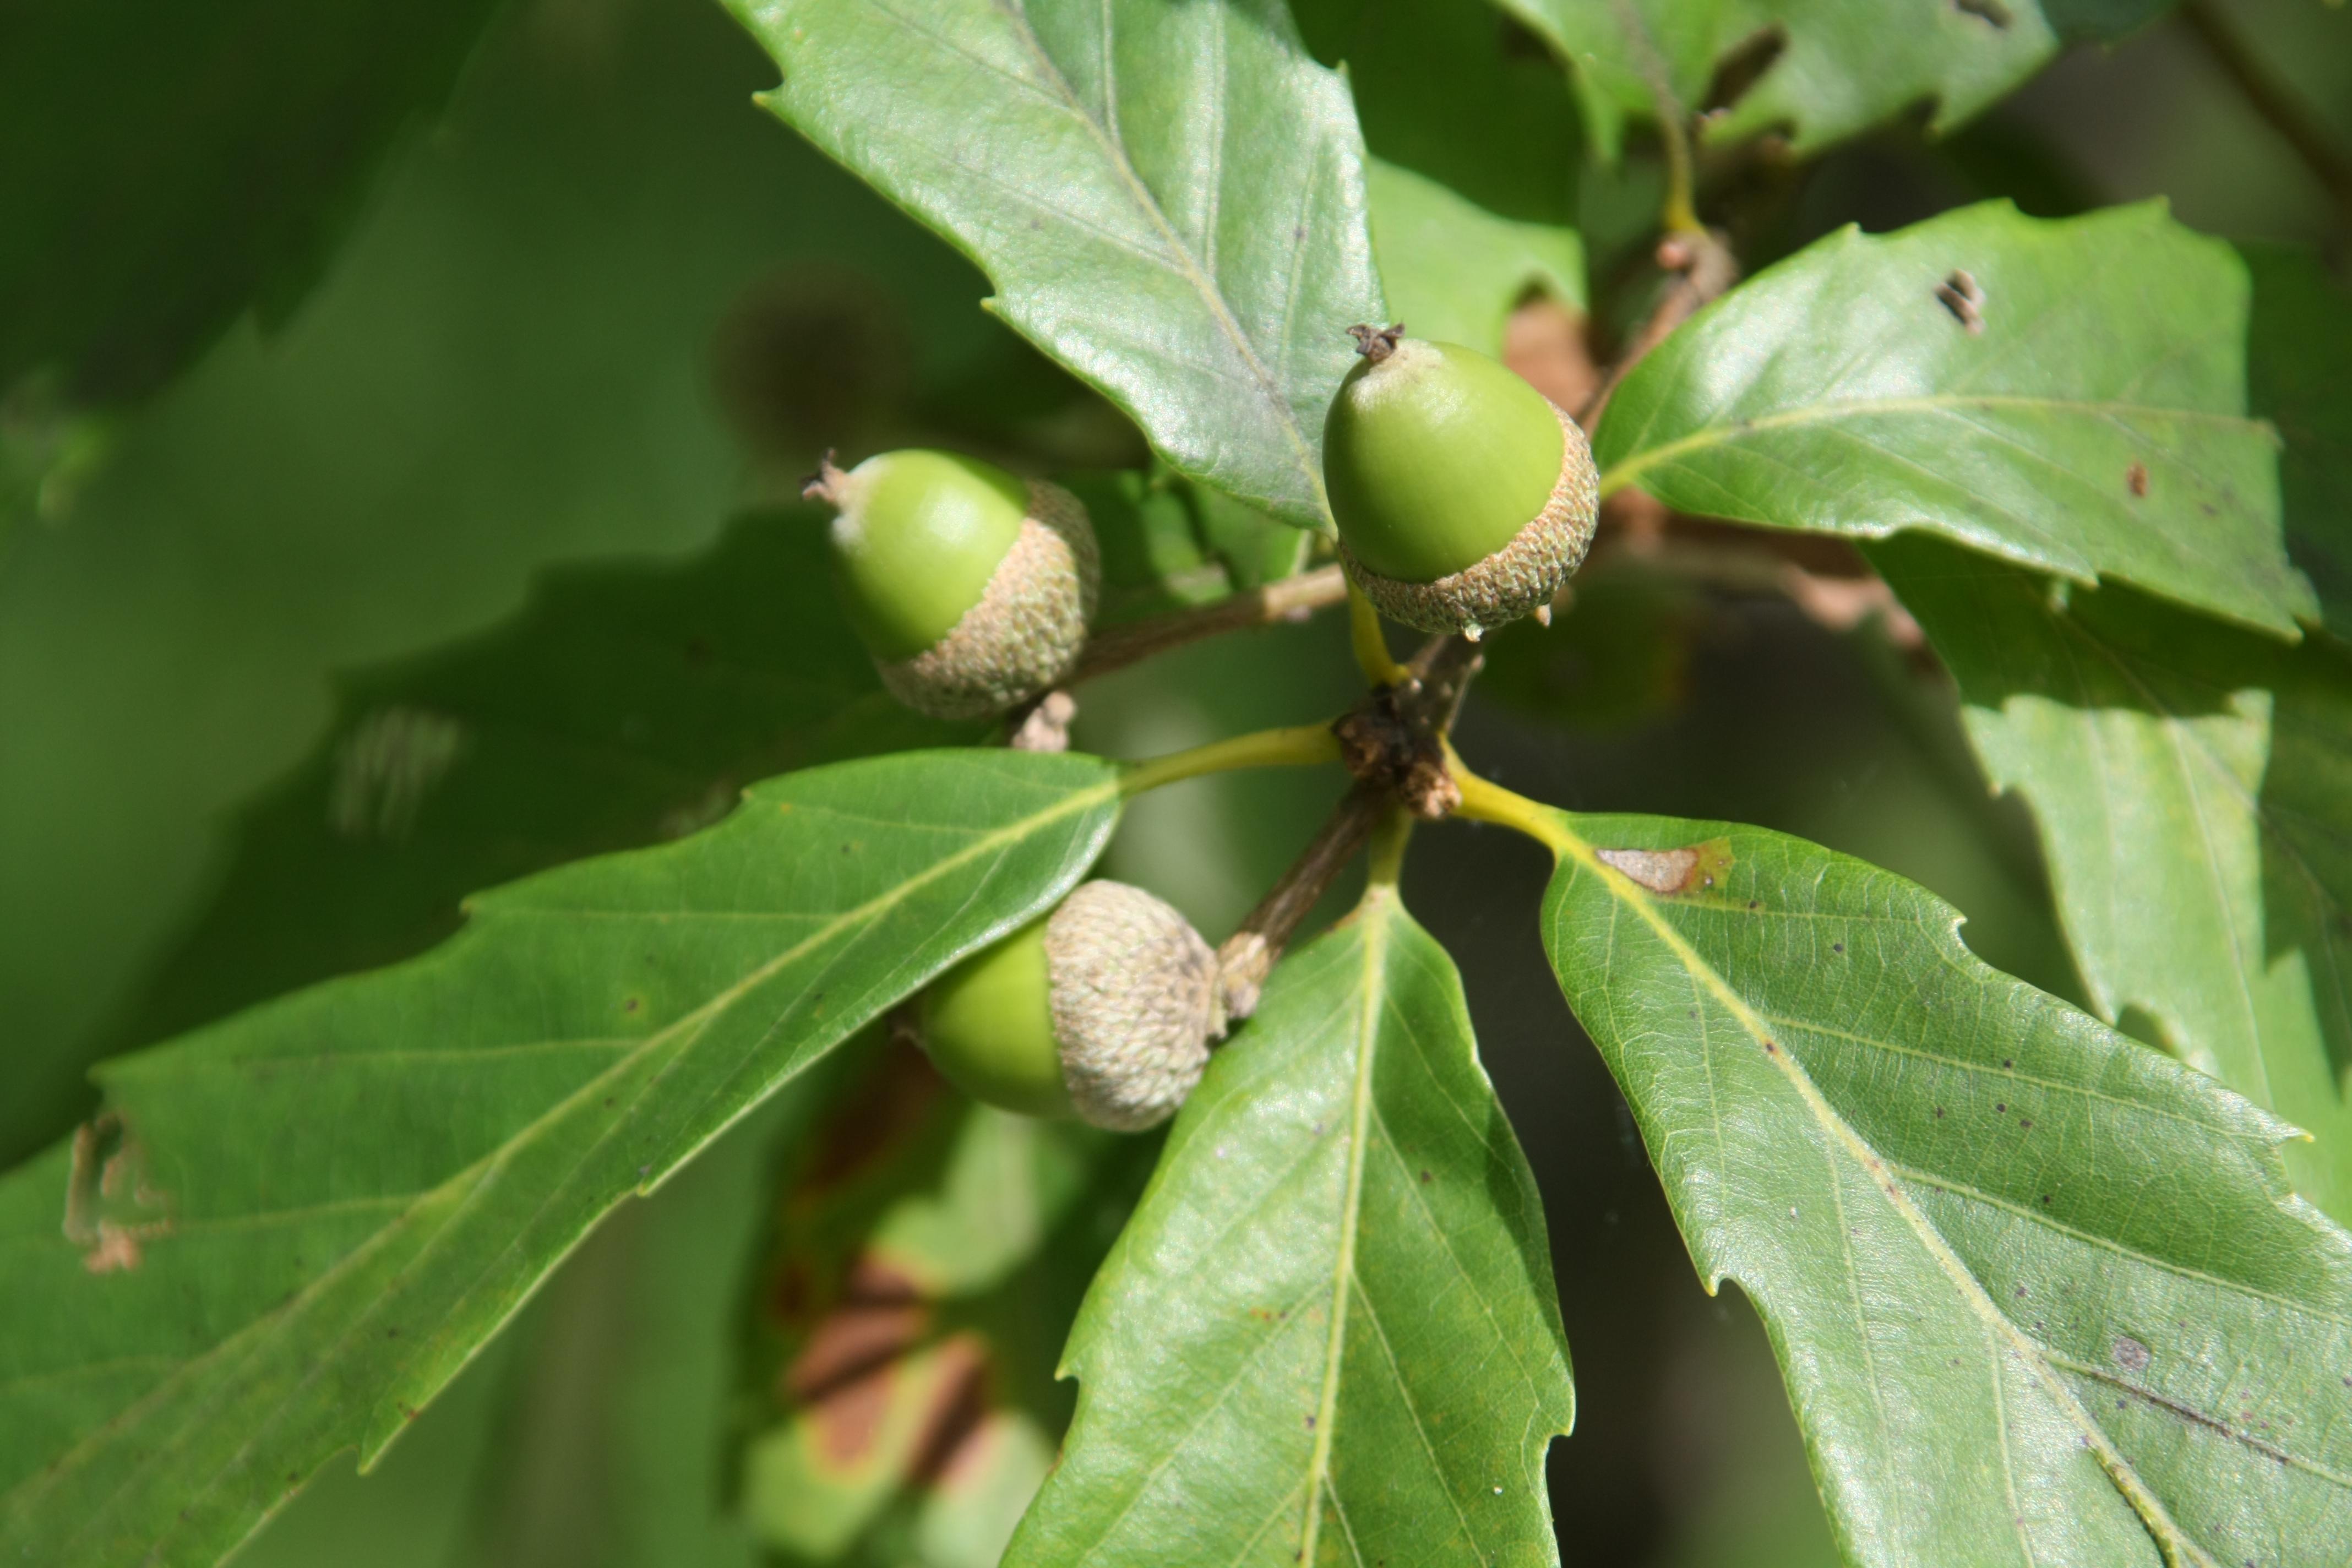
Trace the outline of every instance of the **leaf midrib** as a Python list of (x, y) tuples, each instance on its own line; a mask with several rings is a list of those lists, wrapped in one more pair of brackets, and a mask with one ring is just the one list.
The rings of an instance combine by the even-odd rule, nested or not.
[(1810, 404), (1759, 416), (1707, 425), (1684, 437), (1622, 458), (1601, 475), (1600, 489), (1605, 498), (1642, 474), (1694, 452), (1733, 444), (1757, 433), (1885, 414), (1943, 413), (1972, 408), (2016, 408), (2039, 412), (2091, 413), (2119, 419), (2141, 418), (2234, 426), (2252, 433), (2269, 432), (2267, 422), (2244, 416), (2108, 400), (2006, 394), (1945, 394), (1912, 397), (1839, 400)]
[(1349, 1299), (1354, 1282), (1354, 1260), (1370, 1124), (1371, 1078), (1376, 1053), (1393, 889), (1376, 885), (1369, 890), (1357, 916), (1361, 925), (1362, 1001), (1357, 1022), (1357, 1060), (1350, 1108), (1349, 1146), (1339, 1243), (1333, 1271), (1325, 1366), (1318, 1403), (1315, 1440), (1306, 1479), (1299, 1562), (1315, 1563), (1321, 1512), (1321, 1496), (1328, 1477)]
[[(1176, 261), (1175, 269), (1192, 285), (1252, 376), (1261, 398), (1293, 451), (1295, 464), (1319, 505), (1328, 510), (1320, 468), (1298, 427), (1288, 400), (1259, 357), (1224, 300), (1222, 289), (1182, 243), (1155, 195), (1129, 160), (1122, 140), (1087, 111), (1062, 69), (1044, 47), (1021, 8), (1008, 0), (991, 1), (1032, 56), (1068, 112), (1091, 134), (1139, 210), (1146, 216)], [(1103, 63), (1107, 100), (1115, 89), (1117, 71), (1113, 57), (1107, 52)], [(885, 14), (907, 26), (897, 14), (885, 8)]]
[[(458, 1198), (562, 1120), (572, 1107), (601, 1093), (604, 1085), (677, 1037), (700, 1027), (791, 963), (838, 933), (885, 911), (919, 889), (962, 865), (1096, 805), (1119, 797), (1122, 781), (1117, 776), (1066, 795), (1050, 806), (976, 837), (972, 843), (864, 904), (837, 915), (822, 929), (763, 963), (701, 1005), (646, 1039), (474, 1162), (431, 1187), (406, 1196), (400, 1211), (289, 1297), (215, 1344), (177, 1363), (176, 1369), (126, 1410), (101, 1425), (37, 1474), (0, 1498), (18, 1518), (47, 1483), (61, 1479), (143, 1408), (153, 1406), (251, 1334), (257, 1340), (240, 1353), (258, 1355), (271, 1328), (286, 1321), (381, 1248), (407, 1218), (444, 1194)], [(671, 1164), (680, 1167), (755, 1106), (749, 1103)], [(345, 1334), (320, 1355), (311, 1377), (319, 1376), (353, 1336)], [(446, 1222), (419, 1244), (419, 1259), (434, 1246)], [(136, 1464), (110, 1498), (118, 1496), (147, 1465)], [(416, 1352), (400, 1364), (404, 1373), (431, 1342), (419, 1340)], [(634, 1100), (614, 1120), (625, 1121), (641, 1100)], [(477, 1342), (487, 1343), (505, 1319)], [(160, 1446), (147, 1461), (163, 1458)]]
[(1686, 972), (1710, 994), (1765, 1052), (1820, 1127), (1859, 1164), (1986, 1329), (2023, 1361), (2071, 1423), (2169, 1560), (2180, 1552), (2203, 1568), (2216, 1568), (2202, 1546), (2188, 1536), (2052, 1367), (2042, 1347), (2004, 1314), (1925, 1214), (1912, 1201), (1890, 1166), (1834, 1109), (1788, 1049), (1780, 1047), (1742, 995), (1697, 952), (1633, 880), (1606, 864), (1574, 830), (1566, 814), (1547, 809), (1549, 847), (1598, 879), (1615, 900), (1631, 909)]

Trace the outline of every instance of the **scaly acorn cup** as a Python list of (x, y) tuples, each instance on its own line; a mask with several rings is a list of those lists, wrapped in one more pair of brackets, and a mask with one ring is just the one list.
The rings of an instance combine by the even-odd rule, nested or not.
[(1504, 365), (1462, 345), (1406, 338), (1402, 325), (1351, 328), (1362, 356), (1345, 377), (1327, 414), (1322, 463), (1346, 574), (1382, 614), (1414, 629), (1471, 637), (1535, 612), (1548, 619), (1549, 604), (1585, 556), (1595, 530), (1599, 480), (1585, 436), (1570, 417)]
[(837, 509), (830, 532), (837, 588), (847, 615), (892, 695), (920, 712), (944, 719), (977, 718), (1004, 711), (1052, 688), (1069, 674), (1084, 645), (1099, 591), (1099, 554), (1087, 513), (1071, 493), (1045, 480), (1024, 480), (984, 462), (945, 452), (912, 449), (878, 454), (844, 473), (828, 458), (803, 494)]
[(1113, 1131), (1142, 1131), (1171, 1118), (1197, 1082), (1225, 1022), (1216, 987), (1216, 955), (1180, 913), (1149, 892), (1122, 883), (1098, 879), (1080, 886), (1052, 914), (968, 958), (934, 982), (917, 1003), (920, 1043), (945, 1077), (982, 1102), (1035, 1116), (1068, 1116)]

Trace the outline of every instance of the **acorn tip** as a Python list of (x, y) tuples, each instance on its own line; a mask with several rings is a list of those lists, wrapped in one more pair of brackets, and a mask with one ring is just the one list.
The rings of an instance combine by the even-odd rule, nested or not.
[(1356, 339), (1358, 353), (1376, 364), (1390, 356), (1405, 332), (1404, 323), (1398, 321), (1383, 329), (1361, 322), (1347, 329), (1349, 334)]
[(848, 476), (835, 464), (835, 448), (827, 448), (822, 456), (818, 471), (804, 481), (801, 493), (803, 500), (824, 501), (836, 507), (840, 506), (840, 487)]

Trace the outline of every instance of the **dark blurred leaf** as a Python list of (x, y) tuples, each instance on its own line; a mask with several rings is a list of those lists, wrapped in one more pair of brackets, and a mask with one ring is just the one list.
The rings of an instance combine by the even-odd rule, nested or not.
[[(236, 815), (299, 764), (333, 718), (337, 675), (451, 644), (509, 621), (550, 562), (685, 557), (708, 547), (747, 496), (744, 450), (718, 416), (733, 400), (710, 374), (753, 303), (800, 289), (816, 312), (839, 297), (825, 282), (852, 273), (908, 359), (877, 375), (879, 392), (918, 399), (1004, 348), (1042, 367), (1042, 356), (971, 303), (985, 286), (974, 268), (747, 102), (773, 68), (709, 0), (532, 0), (512, 26), (493, 26), (443, 130), (411, 140), (330, 271), (293, 319), (267, 338), (241, 323), (163, 394), (116, 424), (107, 458), (79, 489), (68, 526), (26, 528), (0, 568), (0, 995), (7, 998), (9, 1079), (0, 1094), (0, 1165), (28, 1158), (96, 1109), (84, 1072), (95, 1054), (126, 1044), (123, 1013), (227, 871)], [(812, 447), (769, 468), (778, 482), (806, 473)], [(908, 410), (887, 401), (875, 415), (903, 426)], [(872, 342), (820, 331), (820, 344)]]
[(802, 506), (740, 518), (716, 549), (692, 563), (570, 568), (546, 579), (531, 605), (507, 626), (457, 647), (346, 679), (331, 729), (297, 774), (242, 814), (235, 857), (221, 891), (152, 981), (121, 1038), (142, 1045), (314, 981), (410, 957), (457, 929), (465, 895), (571, 859), (682, 837), (729, 813), (747, 783), (817, 763), (977, 737), (979, 727), (926, 721), (887, 696), (832, 600), (823, 510)]
[(755, 1568), (757, 1546), (730, 1505), (726, 1478), (740, 1324), (735, 1306), (768, 1221), (771, 1169), (780, 1150), (799, 1148), (874, 1054), (856, 1041), (778, 1094), (642, 1203), (624, 1205), (568, 1260), (519, 1322), (496, 1448), (476, 1480), (474, 1538), (453, 1562), (489, 1568)]
[(784, 81), (761, 100), (816, 144), (966, 250), (991, 276), (1003, 319), (1123, 408), (1177, 468), (1308, 528), (1328, 529), (1318, 458), (1324, 405), (1353, 354), (1344, 328), (1381, 313), (1365, 222), (1360, 140), (1342, 84), (1305, 55), (1282, 8), (1265, 0), (1211, 0), (1175, 8), (1142, 0), (1036, 0), (1023, 10), (980, 0), (945, 0), (913, 13), (847, 0), (730, 1), (730, 7), (778, 61)]
[(1501, 354), (1505, 326), (1514, 307), (1531, 292), (1542, 292), (1580, 310), (1584, 304), (1584, 256), (1576, 230), (1565, 226), (1521, 223), (1495, 216), (1464, 199), (1448, 187), (1403, 167), (1374, 159), (1367, 169), (1375, 248), (1392, 317), (1410, 325), (1417, 336), (1466, 344), (1492, 355)]
[(297, 0), (213, 0), (207, 4), (34, 2), (0, 12), (0, 164), (9, 174), (0, 231), (0, 394), (43, 372), (68, 406), (117, 404), (150, 394), (252, 304), (269, 321), (286, 316), (361, 205), (369, 182), (404, 125), (442, 106), (497, 0), (362, 0), (325, 6)]
[(1081, 1387), (1066, 1449), (1006, 1554), (1006, 1563), (1555, 1562), (1543, 1475), (1545, 1450), (1573, 1413), (1567, 1357), (1534, 1181), (1481, 1067), (1453, 963), (1403, 910), (1391, 889), (1375, 889), (1350, 920), (1280, 966), (1259, 1012), (1217, 1056), (1174, 1126), (1158, 1173), (1082, 1309), (1065, 1362)]
[(1367, 146), (1376, 156), (1446, 186), (1467, 203), (1502, 218), (1532, 225), (1570, 226), (1576, 216), (1580, 140), (1573, 99), (1541, 46), (1487, 5), (1406, 0), (1295, 0), (1292, 8), (1307, 47), (1324, 64), (1346, 69)]
[(917, 1049), (897, 1046), (796, 1160), (776, 1199), (769, 1258), (751, 1280), (750, 1344), (742, 1398), (750, 1418), (739, 1460), (740, 1510), (768, 1550), (781, 1563), (961, 1566), (993, 1563), (1052, 1461), (1069, 1413), (1070, 1391), (1054, 1374), (1063, 1339), (1088, 1280), (1117, 1234), (1157, 1152), (1157, 1139), (1118, 1139), (1076, 1123), (1040, 1121), (979, 1106), (947, 1089)]
[(1636, 367), (1612, 399), (1594, 438), (1605, 491), (1631, 481), (1678, 510), (1740, 521), (1876, 539), (1912, 527), (2089, 584), (2106, 574), (2291, 637), (2315, 601), (2282, 548), (2274, 437), (2244, 410), (2246, 271), (2226, 246), (2186, 231), (2154, 204), (2067, 220), (2030, 220), (2003, 204), (1983, 204), (1878, 238), (1848, 229), (1767, 270), (1692, 320)]
[(322, 1563), (390, 1568), (755, 1568), (756, 1549), (727, 1502), (723, 1481), (740, 1321), (734, 1303), (767, 1223), (775, 1150), (795, 1146), (870, 1052), (854, 1042), (755, 1111), (643, 1202), (625, 1205), (598, 1227), (505, 1330), (365, 1474), (333, 1462), (235, 1556), (239, 1568), (315, 1568)]
[(746, 1111), (958, 957), (1050, 905), (1098, 855), (1118, 812), (1118, 773), (1095, 758), (965, 749), (844, 763), (770, 782), (720, 826), (677, 845), (573, 864), (474, 900), (467, 929), (435, 952), (401, 967), (315, 988), (108, 1068), (109, 1123), (0, 1183), (0, 1269), (11, 1282), (12, 1321), (0, 1361), (0, 1548), (43, 1563), (215, 1561), (339, 1448), (372, 1460), (606, 1212), (664, 1178)]
[(1542, 813), (1531, 823), (1559, 857), (1544, 910), (1546, 939), (1564, 992), (1628, 1098), (1704, 1282), (1736, 1281), (1764, 1317), (1846, 1552), (1871, 1568), (2003, 1562), (2332, 1564), (2352, 1549), (2352, 1426), (2342, 1419), (2344, 1367), (2352, 1364), (2352, 1237), (2288, 1190), (2276, 1149), (2290, 1131), (2236, 1095), (1980, 963), (1958, 942), (1957, 911), (1888, 872), (1761, 829), (1689, 820)]
[(2281, 246), (2239, 245), (2254, 283), (2248, 347), (2249, 398), (2253, 410), (2274, 423), (2284, 443), (2280, 467), (2288, 552), (2316, 588), (2327, 626), (2339, 636), (2352, 637), (2352, 383), (2345, 373), (2352, 355), (2352, 293), (2312, 253)]
[(1165, 468), (1151, 472), (1086, 473), (1055, 476), (1087, 505), (1102, 552), (1103, 586), (1097, 628), (1221, 600), (1232, 593), (1293, 574), (1304, 565), (1310, 540), (1298, 530), (1219, 492), (1198, 487)]
[(1187, 485), (1205, 548), (1224, 565), (1235, 590), (1246, 590), (1286, 578), (1303, 571), (1318, 550), (1327, 550), (1317, 540), (1303, 536), (1266, 511), (1205, 486)]
[(1549, 629), (1528, 621), (1514, 625), (1490, 639), (1477, 691), (1530, 716), (1597, 730), (1622, 730), (1664, 715), (1681, 707), (1687, 690), (1692, 656), (1708, 616), (1706, 597), (1688, 578), (1643, 565), (1638, 560), (1612, 558), (1575, 577), (1572, 602), (1557, 611)]
[(1486, 5), (1406, 0), (1300, 0), (1293, 7), (1308, 48), (1327, 65), (1344, 66), (1372, 161), (1367, 169), (1373, 244), (1391, 317), (1408, 321), (1416, 334), (1500, 353), (1503, 321), (1523, 294), (1539, 289), (1581, 310), (1585, 295), (1582, 249), (1573, 226), (1581, 137), (1567, 86), (1538, 45)]
[(1942, 130), (1968, 119), (2022, 82), (2075, 38), (2112, 38), (2148, 19), (2170, 0), (1906, 0), (1855, 5), (1842, 0), (1496, 0), (1555, 43), (1578, 75), (1591, 136), (1607, 157), (1615, 157), (1628, 116), (1658, 117), (1661, 89), (1685, 114), (1708, 109), (1710, 82), (1760, 56), (1769, 63), (1705, 129), (1710, 140), (1727, 140), (1770, 129), (1787, 129), (1797, 150), (1807, 153), (1928, 100), (1935, 106), (1930, 129)]
[(2294, 647), (2198, 617), (2122, 587), (2055, 595), (2043, 578), (1923, 540), (1895, 540), (1872, 552), (1961, 685), (1968, 731), (1993, 784), (2022, 792), (2033, 805), (2065, 929), (2098, 1011), (2112, 1022), (2137, 1011), (2178, 1056), (2316, 1137), (2287, 1145), (2286, 1161), (2299, 1188), (2340, 1219), (2352, 1219), (2352, 652), (2321, 634)]

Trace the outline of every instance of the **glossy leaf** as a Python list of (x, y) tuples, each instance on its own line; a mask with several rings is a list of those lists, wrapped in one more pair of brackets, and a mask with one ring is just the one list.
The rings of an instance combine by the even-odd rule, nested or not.
[(1797, 149), (1809, 152), (1931, 100), (1931, 130), (1943, 131), (1972, 116), (2021, 83), (2074, 38), (2115, 38), (2168, 6), (2168, 0), (1885, 0), (1864, 5), (1817, 0), (1497, 0), (1556, 45), (1577, 75), (1593, 142), (1614, 158), (1627, 117), (1700, 112), (1717, 70), (1764, 47), (1771, 51), (1762, 74), (1705, 127), (1710, 140), (1727, 140), (1770, 129), (1787, 129)]
[(692, 562), (574, 567), (549, 576), (526, 611), (495, 632), (344, 679), (333, 724), (296, 773), (240, 814), (233, 860), (218, 894), (158, 972), (118, 1037), (125, 1046), (147, 1043), (321, 979), (410, 957), (457, 929), (466, 894), (576, 858), (680, 838), (728, 813), (746, 782), (822, 763), (979, 737), (982, 727), (926, 721), (887, 696), (833, 601), (820, 510), (799, 506), (742, 517), (714, 549)]
[(1020, 8), (986, 0), (945, 0), (914, 8), (855, 0), (729, 0), (730, 6), (782, 68), (783, 83), (761, 100), (811, 141), (971, 254), (998, 289), (992, 307), (1013, 326), (1121, 406), (1175, 468), (1306, 527), (1328, 530), (1318, 458), (1323, 408), (1354, 353), (1345, 327), (1382, 313), (1365, 224), (1360, 140), (1343, 83), (1304, 54), (1286, 11), (1269, 0), (1211, 0), (1175, 7), (1142, 0), (1039, 0)]
[(2022, 792), (2034, 809), (2062, 919), (2095, 1005), (2111, 1021), (2137, 1012), (2178, 1056), (2315, 1136), (2285, 1151), (2298, 1187), (2342, 1221), (2352, 1222), (2352, 651), (2322, 636), (2292, 647), (2185, 613), (2123, 588), (2055, 595), (2038, 576), (1921, 541), (1896, 541), (1873, 553), (1959, 683), (1968, 732), (1994, 785)]
[(1567, 1357), (1534, 1181), (1481, 1068), (1454, 965), (1387, 889), (1374, 889), (1351, 920), (1283, 963), (1258, 1013), (1218, 1055), (1173, 1128), (1158, 1173), (1082, 1309), (1065, 1362), (1081, 1389), (1066, 1451), (1005, 1556), (1008, 1568), (1038, 1563), (1554, 1563), (1543, 1456), (1573, 1414)]
[(1637, 366), (1611, 401), (1594, 440), (1606, 489), (1631, 482), (1686, 512), (1874, 539), (1915, 528), (2088, 584), (2106, 575), (2290, 637), (2315, 603), (2283, 549), (2275, 437), (2245, 410), (2246, 270), (2225, 245), (2190, 234), (2153, 204), (2053, 222), (2027, 218), (2004, 204), (1982, 204), (1877, 238), (1847, 228), (1763, 273), (1698, 315)]
[(0, 1549), (41, 1563), (214, 1562), (338, 1448), (372, 1461), (600, 1217), (628, 1195), (648, 1190), (752, 1106), (956, 958), (1048, 905), (1096, 858), (1118, 813), (1113, 767), (1092, 757), (969, 751), (919, 753), (818, 769), (762, 785), (720, 826), (675, 846), (579, 863), (478, 898), (460, 936), (413, 963), (305, 992), (110, 1067), (101, 1074), (120, 1145), (57, 1152), (0, 1184), (0, 1267), (11, 1282), (12, 1325), (0, 1363)]
[(2284, 247), (2242, 244), (2239, 247), (2253, 280), (2253, 302), (2249, 331), (2250, 394), (2253, 410), (2273, 423), (2283, 440), (2281, 461), (2287, 549), (2314, 584), (2329, 628), (2340, 637), (2352, 637), (2352, 385), (2343, 374), (2345, 355), (2352, 347), (2352, 296), (2313, 253)]
[(1544, 907), (1545, 939), (1566, 996), (1624, 1090), (1703, 1280), (1738, 1282), (1764, 1317), (1843, 1547), (1856, 1563), (2334, 1564), (2352, 1550), (2352, 1238), (2287, 1189), (2276, 1146), (2290, 1131), (2258, 1107), (1976, 959), (1958, 940), (1957, 911), (1895, 875), (1762, 829), (1680, 819), (1541, 814), (1560, 858)]
[(993, 1563), (1050, 1464), (1070, 1409), (1069, 1389), (1055, 1381), (1055, 1362), (1080, 1298), (1149, 1173), (1158, 1140), (1117, 1138), (1070, 1121), (1043, 1121), (979, 1106), (948, 1089), (913, 1046), (896, 1045), (794, 1160), (773, 1199), (768, 1258), (751, 1279), (742, 1402), (753, 1415), (737, 1458), (739, 1510), (776, 1562), (928, 1568)]

